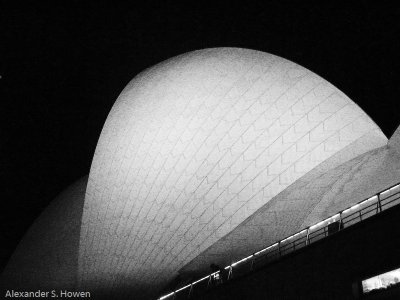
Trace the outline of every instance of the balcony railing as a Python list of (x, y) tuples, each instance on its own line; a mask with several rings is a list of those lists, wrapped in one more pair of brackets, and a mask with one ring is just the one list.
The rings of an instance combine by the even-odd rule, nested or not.
[(400, 183), (397, 184), (366, 199), (322, 221), (302, 230), (235, 262), (218, 271), (212, 273), (165, 295), (158, 298), (159, 300), (170, 299), (186, 299), (203, 293), (209, 289), (222, 283), (250, 272), (261, 267), (286, 255), (333, 234), (349, 227), (400, 203)]

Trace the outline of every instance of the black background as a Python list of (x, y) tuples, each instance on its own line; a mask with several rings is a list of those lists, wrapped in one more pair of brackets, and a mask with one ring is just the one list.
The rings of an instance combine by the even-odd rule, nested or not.
[(1, 117), (0, 170), (1, 174), (0, 241), (0, 269), (4, 266), (24, 233), (52, 199), (76, 179), (88, 174), (96, 143), (109, 110), (122, 89), (140, 71), (170, 57), (196, 49), (224, 46), (251, 48), (271, 53), (291, 60), (315, 72), (339, 88), (361, 107), (382, 129), (389, 138), (400, 123), (398, 70), (400, 66), (399, 20), (400, 14), (395, 4), (374, 6), (360, 0), (353, 7), (335, 4), (321, 6), (307, 1), (297, 2), (269, 1), (236, 4), (232, 1), (218, 4), (198, 1), (193, 4), (177, 5), (178, 1), (148, 1), (126, 4), (108, 2), (60, 1), (35, 1), (29, 2), (5, 1), (0, 3), (0, 83)]

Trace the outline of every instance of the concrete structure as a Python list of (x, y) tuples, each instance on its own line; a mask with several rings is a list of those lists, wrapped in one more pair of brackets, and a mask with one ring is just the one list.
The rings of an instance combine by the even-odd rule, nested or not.
[[(133, 290), (142, 294), (167, 284), (181, 268), (229, 233), (246, 219), (302, 176), (339, 151), (352, 144), (357, 145), (351, 150), (354, 156), (386, 144), (387, 140), (376, 125), (346, 96), (320, 77), (293, 63), (269, 54), (241, 49), (209, 49), (176, 57), (144, 72), (135, 78), (120, 95), (108, 117), (98, 144), (90, 173), (82, 224), (79, 277), (83, 286), (90, 286), (93, 279), (99, 287), (117, 291), (129, 282)], [(293, 224), (303, 219), (298, 214), (289, 214)], [(277, 235), (285, 228), (274, 226)], [(294, 210), (287, 206), (287, 213)], [(367, 139), (375, 143), (362, 142)], [(337, 164), (344, 162), (338, 158)]]
[[(284, 59), (258, 51), (229, 48), (218, 48), (192, 52), (171, 59), (141, 73), (131, 81), (118, 98), (107, 119), (98, 143), (89, 176), (80, 227), (79, 257), (75, 254), (77, 280), (76, 289), (92, 291), (105, 297), (154, 297), (179, 274), (184, 278), (207, 272), (211, 262), (224, 264), (293, 232), (400, 180), (398, 130), (388, 147), (387, 139), (370, 118), (351, 100), (328, 82), (302, 67)], [(35, 239), (29, 233), (25, 239)], [(11, 260), (10, 269), (15, 268)]]
[(0, 285), (2, 296), (4, 296), (3, 291), (14, 289), (20, 291), (36, 291), (37, 289), (48, 290), (68, 289), (73, 290), (77, 285), (77, 277), (79, 246), (79, 238), (83, 206), (87, 181), (87, 177), (84, 177), (73, 184), (63, 192), (55, 199), (51, 203), (43, 212), (27, 232), (10, 259), (5, 269), (1, 275)]
[[(355, 145), (350, 145), (311, 171), (280, 193), (228, 234), (210, 247), (181, 269), (180, 273), (190, 277), (209, 272), (207, 262), (212, 261), (224, 266), (249, 254), (249, 249), (257, 250), (284, 238), (301, 229), (317, 223), (356, 203), (373, 195), (377, 192), (400, 182), (400, 156), (397, 152), (400, 148), (391, 146), (396, 138), (396, 134), (390, 139), (389, 144), (369, 151), (352, 159), (348, 160), (344, 156), (352, 155), (351, 150)], [(338, 158), (345, 162), (335, 167), (326, 169), (323, 165), (330, 165)], [(365, 142), (374, 143), (370, 140)]]
[(398, 151), (396, 152), (400, 153), (400, 126), (395, 132), (389, 142), (389, 147), (394, 151)]

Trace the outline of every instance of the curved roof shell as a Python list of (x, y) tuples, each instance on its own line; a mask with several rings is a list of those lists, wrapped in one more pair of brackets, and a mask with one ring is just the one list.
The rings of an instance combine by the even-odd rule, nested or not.
[[(199, 255), (189, 263), (182, 267), (179, 272), (182, 278), (199, 278), (209, 273), (209, 262), (213, 262), (221, 266), (226, 266), (301, 230), (328, 218), (360, 201), (364, 200), (385, 189), (395, 185), (400, 182), (400, 157), (390, 145), (377, 148), (353, 157), (351, 149), (359, 149), (361, 140), (358, 140), (357, 145), (353, 144), (343, 149), (282, 191), (256, 212), (250, 216), (238, 226)], [(371, 139), (361, 141), (368, 144), (378, 141)], [(337, 162), (342, 162), (338, 166)]]
[[(173, 279), (180, 269), (237, 227), (250, 216), (299, 179), (347, 147), (351, 155), (338, 158), (336, 165), (365, 152), (386, 145), (387, 139), (370, 118), (349, 98), (321, 77), (294, 63), (273, 55), (251, 50), (232, 48), (216, 48), (192, 52), (173, 58), (142, 72), (129, 83), (115, 103), (104, 126), (92, 163), (83, 212), (79, 256), (79, 286), (108, 290), (121, 296), (128, 285), (130, 291), (150, 295)], [(291, 214), (292, 222), (302, 222), (306, 216)], [(278, 232), (286, 229), (276, 226)], [(285, 209), (291, 211), (288, 203)]]
[(1, 275), (0, 286), (4, 291), (13, 289), (19, 291), (36, 291), (40, 289), (47, 291), (65, 289), (72, 290), (76, 289), (77, 283), (78, 260), (79, 252), (79, 240), (83, 207), (88, 176), (85, 176), (77, 181), (57, 196), (36, 220), (21, 240)]

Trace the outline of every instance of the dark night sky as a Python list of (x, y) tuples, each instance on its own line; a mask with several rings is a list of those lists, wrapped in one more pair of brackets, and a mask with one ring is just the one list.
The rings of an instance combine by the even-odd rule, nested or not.
[(113, 103), (122, 89), (137, 73), (163, 60), (188, 51), (210, 47), (227, 46), (250, 48), (275, 54), (295, 62), (315, 72), (339, 88), (358, 104), (382, 129), (387, 136), (391, 135), (400, 123), (398, 71), (400, 67), (400, 12), (396, 6), (371, 6), (359, 1), (355, 7), (335, 6), (296, 5), (289, 3), (264, 1), (264, 5), (206, 5), (202, 0), (191, 6), (177, 6), (176, 1), (147, 1), (140, 5), (123, 5), (116, 3), (72, 1), (35, 1), (22, 3), (0, 2), (0, 83), (1, 117), (0, 172), (2, 179), (0, 217), (0, 271), (6, 262), (20, 239), (34, 220), (56, 195), (78, 178), (88, 174), (92, 157), (102, 126)]

